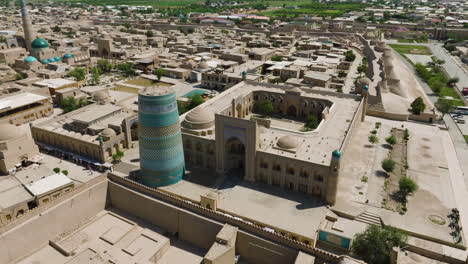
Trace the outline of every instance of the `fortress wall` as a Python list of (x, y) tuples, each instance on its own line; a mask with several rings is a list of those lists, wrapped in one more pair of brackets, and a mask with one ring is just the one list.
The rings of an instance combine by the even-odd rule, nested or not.
[[(60, 201), (50, 207), (46, 204), (44, 208), (40, 207), (30, 211), (30, 216), (26, 214), (22, 217), (28, 217), (27, 220), (19, 224), (0, 235), (0, 263), (6, 263), (15, 262), (31, 254), (46, 245), (60, 234), (84, 223), (95, 216), (106, 207), (107, 179), (101, 178), (105, 180), (93, 181), (94, 185), (86, 185), (87, 188), (80, 188), (78, 192), (74, 192), (69, 196), (60, 197), (49, 202)], [(35, 214), (36, 209), (38, 213)]]
[(292, 249), (254, 236), (250, 234), (243, 231), (239, 230), (237, 234), (236, 245), (236, 254), (241, 255), (242, 259), (246, 260), (249, 263), (267, 264), (271, 264), (294, 263), (298, 253), (298, 251)]

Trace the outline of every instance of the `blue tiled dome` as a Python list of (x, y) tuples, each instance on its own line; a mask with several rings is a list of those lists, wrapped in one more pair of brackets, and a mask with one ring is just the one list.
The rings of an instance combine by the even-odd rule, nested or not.
[(55, 62), (54, 58), (49, 58), (47, 61), (50, 63)]
[(41, 62), (42, 64), (46, 64), (50, 62), (46, 59), (42, 59)]
[(36, 58), (32, 56), (29, 56), (25, 58), (24, 61), (24, 62), (29, 63), (37, 62), (37, 59)]
[(73, 57), (73, 55), (68, 53), (66, 53), (66, 55), (65, 53), (63, 57), (69, 59)]
[(37, 38), (32, 41), (31, 46), (34, 49), (41, 49), (48, 48), (49, 46), (48, 42), (45, 40), (41, 38)]
[(338, 159), (340, 159), (342, 154), (339, 150), (334, 150), (332, 153), (332, 157)]
[(57, 61), (61, 61), (61, 58), (59, 57), (54, 57), (54, 60)]

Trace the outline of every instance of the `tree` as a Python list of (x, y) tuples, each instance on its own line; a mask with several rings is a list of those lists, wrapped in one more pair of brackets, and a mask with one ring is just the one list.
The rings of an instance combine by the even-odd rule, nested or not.
[(47, 30), (44, 28), (42, 28), (38, 30), (39, 31), (37, 32), (42, 34), (47, 33)]
[(75, 98), (71, 96), (65, 98), (60, 102), (60, 106), (64, 111), (65, 113), (73, 111), (88, 104), (88, 102), (86, 99), (82, 99), (78, 100)]
[(377, 143), (378, 141), (378, 137), (375, 135), (370, 135), (368, 138), (369, 142), (373, 144)]
[(356, 57), (352, 50), (349, 50), (344, 53), (345, 57), (345, 60), (349, 62), (350, 62), (354, 61)]
[(93, 67), (91, 70), (92, 74), (91, 79), (91, 83), (94, 85), (98, 85), (100, 82), (100, 71), (97, 67)]
[(418, 115), (425, 110), (426, 106), (421, 97), (417, 97), (411, 104), (411, 112), (416, 115)]
[(339, 71), (338, 73), (338, 77), (343, 78), (347, 76), (347, 73), (343, 71)]
[(409, 194), (413, 193), (418, 190), (418, 186), (415, 181), (414, 181), (410, 178), (406, 177), (402, 177), (399, 181), (399, 189), (405, 196)]
[(166, 72), (163, 68), (159, 68), (154, 70), (154, 73), (157, 77), (159, 82), (161, 78), (165, 73)]
[(133, 64), (131, 63), (121, 63), (123, 64), (119, 64), (116, 66), (117, 70), (121, 71), (123, 73), (127, 76), (131, 76), (136, 74), (136, 72), (133, 67)]
[(108, 60), (106, 59), (102, 59), (97, 61), (97, 67), (101, 72), (102, 73), (108, 73), (112, 71), (113, 67), (112, 63)]
[(271, 57), (272, 62), (273, 61), (275, 61), (279, 62), (283, 60), (283, 56), (279, 55), (275, 55)]
[(152, 30), (148, 30), (147, 32), (146, 30), (146, 35), (149, 39), (150, 38), (154, 36), (154, 34)]
[(51, 28), (53, 32), (57, 32), (55, 33), (61, 32), (61, 28), (57, 25)]
[(448, 100), (441, 99), (439, 98), (435, 104), (435, 105), (439, 111), (443, 114), (442, 117), (444, 117), (444, 115), (453, 111), (454, 109), (454, 105)]
[(386, 172), (388, 173), (393, 171), (395, 167), (395, 161), (394, 161), (390, 159), (386, 159), (382, 161), (382, 167), (385, 171)]
[(68, 171), (66, 170), (62, 170), (62, 172), (61, 173), (66, 176), (68, 175)]
[(177, 101), (177, 106), (179, 114), (180, 115), (185, 114), (183, 113), (187, 112), (187, 110), (183, 102), (179, 101)]
[(16, 80), (22, 80), (28, 78), (28, 75), (26, 73), (20, 72), (15, 75)]
[(389, 226), (382, 227), (374, 225), (369, 225), (364, 232), (357, 233), (354, 238), (351, 247), (352, 252), (360, 257), (369, 264), (389, 264), (391, 251), (393, 247), (403, 247), (407, 240), (407, 235), (403, 233), (399, 230), (393, 227)]
[(272, 102), (269, 100), (265, 99), (258, 102), (258, 111), (262, 114), (266, 115), (272, 113), (274, 109), (273, 106)]
[(196, 107), (204, 102), (203, 98), (198, 94), (194, 94), (190, 99), (190, 101), (187, 106), (187, 110), (188, 110), (192, 109)]
[(121, 151), (119, 151), (111, 156), (113, 157), (112, 158), (114, 162), (118, 162), (122, 160), (121, 159), (124, 155), (125, 154)]
[(306, 126), (306, 128), (312, 129), (316, 129), (318, 127), (319, 123), (317, 117), (314, 115), (309, 115), (305, 126)]
[(447, 84), (449, 87), (453, 87), (455, 84), (459, 82), (459, 78), (457, 77), (452, 77), (454, 78), (450, 78), (447, 83)]
[(55, 173), (59, 173), (60, 172), (60, 168), (56, 168), (58, 167), (54, 168), (53, 170)]
[(397, 142), (397, 140), (395, 136), (392, 135), (390, 136), (385, 139), (387, 143), (393, 147), (393, 144), (394, 146)]
[(77, 81), (81, 81), (85, 79), (86, 77), (86, 72), (84, 68), (83, 68), (78, 67), (74, 69), (70, 71), (69, 71), (67, 75), (70, 77), (74, 77)]

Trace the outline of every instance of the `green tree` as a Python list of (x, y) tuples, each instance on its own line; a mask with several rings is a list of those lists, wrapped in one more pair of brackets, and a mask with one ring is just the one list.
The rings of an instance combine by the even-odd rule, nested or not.
[(345, 60), (349, 62), (350, 62), (354, 61), (356, 57), (352, 50), (349, 50), (344, 53), (345, 57)]
[(439, 98), (435, 104), (435, 105), (440, 112), (442, 113), (442, 117), (446, 116), (444, 115), (451, 112), (454, 110), (454, 105), (448, 100), (441, 99)]
[(28, 78), (28, 75), (26, 73), (20, 72), (15, 75), (16, 80), (22, 80)]
[(385, 171), (386, 172), (388, 173), (393, 171), (395, 167), (395, 161), (394, 161), (390, 159), (386, 159), (382, 161), (382, 167)]
[(134, 70), (133, 65), (132, 63), (121, 63), (123, 64), (119, 64), (116, 66), (117, 70), (118, 70), (125, 74), (123, 75), (130, 76), (136, 75), (136, 71)]
[(102, 59), (97, 61), (97, 67), (101, 72), (102, 73), (108, 73), (112, 71), (113, 67), (112, 63), (108, 60), (106, 59)]
[(274, 109), (273, 106), (272, 102), (269, 100), (265, 99), (258, 102), (258, 111), (262, 114), (267, 115), (273, 112)]
[(121, 151), (118, 151), (118, 152), (112, 155), (112, 158), (114, 162), (120, 162), (122, 158), (124, 155), (125, 154)]
[(407, 240), (407, 235), (406, 235), (397, 229), (389, 226), (382, 227), (374, 225), (369, 225), (364, 232), (357, 233), (354, 238), (351, 247), (352, 252), (360, 257), (369, 264), (389, 264), (391, 251), (393, 247), (403, 247)]
[(159, 69), (155, 69), (153, 73), (157, 76), (158, 80), (159, 81), (160, 81), (162, 76), (164, 75), (166, 71), (162, 68), (157, 68)]
[(97, 67), (93, 67), (91, 70), (92, 75), (91, 76), (91, 83), (94, 85), (98, 85), (100, 82), (101, 71)]
[(179, 115), (185, 114), (183, 113), (187, 112), (187, 110), (183, 102), (179, 101), (177, 101), (177, 104)]
[(392, 135), (390, 136), (385, 139), (387, 143), (393, 147), (393, 144), (394, 146), (397, 142), (397, 140), (395, 136)]
[(88, 101), (84, 99), (77, 100), (77, 99), (71, 96), (65, 98), (60, 102), (60, 106), (64, 111), (65, 113), (73, 111), (88, 104)]
[(375, 135), (371, 135), (368, 137), (368, 141), (373, 144), (377, 143), (379, 140), (377, 136)]
[(66, 170), (62, 170), (62, 172), (61, 173), (66, 176), (68, 175), (68, 171)]
[(454, 78), (450, 78), (447, 83), (448, 86), (450, 87), (454, 87), (456, 83), (460, 82), (459, 81), (459, 78), (457, 77), (452, 77)]
[(424, 103), (422, 98), (421, 97), (417, 97), (411, 104), (411, 112), (416, 115), (418, 115), (424, 111), (426, 107), (425, 103)]
[(152, 38), (154, 36), (154, 32), (151, 30), (147, 30), (149, 31), (145, 31), (147, 32), (145, 33), (148, 38)]
[(51, 28), (53, 32), (57, 32), (55, 33), (61, 32), (61, 28), (57, 25)]
[(283, 56), (279, 55), (275, 55), (271, 57), (272, 62), (273, 61), (275, 61), (279, 62), (283, 60)]
[(187, 106), (187, 110), (188, 110), (192, 109), (196, 107), (204, 102), (203, 98), (198, 94), (194, 94), (190, 99), (190, 101)]
[(309, 115), (305, 126), (310, 129), (316, 129), (318, 127), (319, 123), (317, 117), (314, 115)]
[(343, 78), (347, 76), (347, 73), (343, 71), (339, 71), (338, 73), (338, 77)]
[(399, 181), (399, 189), (405, 196), (414, 192), (417, 191), (418, 187), (417, 183), (410, 178), (406, 177), (402, 177)]
[(78, 67), (68, 72), (67, 76), (72, 77), (74, 77), (77, 81), (81, 81), (85, 79), (86, 77), (86, 72), (84, 68), (82, 68)]
[(58, 167), (54, 168), (53, 170), (55, 173), (59, 173), (60, 172), (60, 168), (56, 168)]

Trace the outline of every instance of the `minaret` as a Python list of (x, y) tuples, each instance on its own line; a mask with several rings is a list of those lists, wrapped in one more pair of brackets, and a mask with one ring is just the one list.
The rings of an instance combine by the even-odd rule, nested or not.
[(24, 33), (24, 37), (26, 45), (27, 50), (31, 53), (31, 43), (33, 39), (32, 32), (32, 26), (30, 18), (28, 14), (27, 8), (26, 5), (25, 0), (19, 0), (20, 4), (22, 20)]

